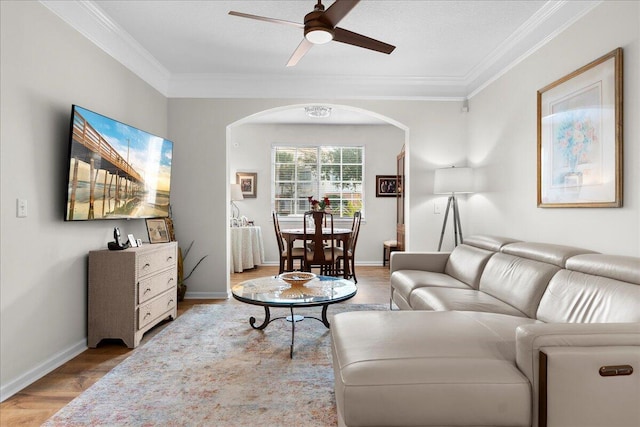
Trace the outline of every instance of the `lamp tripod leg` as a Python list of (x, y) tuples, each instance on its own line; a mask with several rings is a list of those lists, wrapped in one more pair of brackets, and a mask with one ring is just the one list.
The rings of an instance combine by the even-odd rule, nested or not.
[(456, 247), (458, 244), (458, 235), (459, 233), (460, 240), (460, 244), (464, 243), (463, 240), (463, 236), (458, 206), (457, 201), (458, 200), (454, 198), (454, 223), (455, 241)]
[[(456, 200), (451, 195), (448, 199), (447, 206), (443, 222), (440, 239), (438, 247), (438, 251), (440, 251), (442, 246), (444, 236), (446, 228), (447, 222), (448, 217), (450, 209), (454, 200)], [(454, 221), (455, 219), (455, 207), (454, 209)], [(455, 221), (454, 223), (454, 228), (455, 226)]]

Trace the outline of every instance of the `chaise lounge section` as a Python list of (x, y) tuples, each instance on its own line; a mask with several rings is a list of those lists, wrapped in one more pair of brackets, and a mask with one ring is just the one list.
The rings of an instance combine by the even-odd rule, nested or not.
[[(418, 253), (394, 252), (391, 259), (391, 299), (402, 310), (342, 313), (334, 317), (331, 330), (337, 406), (340, 426), (580, 426), (595, 425), (622, 426), (640, 425), (640, 307), (640, 258), (596, 254), (588, 250), (559, 245), (525, 242), (493, 236), (469, 237), (450, 253)], [(601, 375), (600, 367), (607, 369), (616, 375)]]

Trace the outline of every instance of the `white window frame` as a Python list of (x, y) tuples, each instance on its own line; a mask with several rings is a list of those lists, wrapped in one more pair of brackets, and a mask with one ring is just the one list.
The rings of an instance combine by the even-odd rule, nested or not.
[[(365, 184), (366, 180), (365, 161), (365, 146), (359, 145), (337, 145), (333, 144), (307, 145), (283, 144), (282, 143), (272, 144), (271, 151), (271, 210), (276, 211), (276, 161), (275, 157), (277, 148), (285, 148), (294, 150), (305, 149), (316, 149), (317, 171), (321, 171), (321, 150), (324, 148), (337, 148), (341, 149), (356, 148), (360, 149), (362, 153), (361, 163), (355, 163), (361, 166), (362, 170), (362, 180), (359, 181), (361, 190), (361, 205), (360, 210), (364, 220), (365, 202)], [(297, 212), (296, 200), (305, 199), (310, 195), (294, 195), (293, 202), (295, 213), (291, 214), (283, 214), (280, 218), (285, 221), (288, 219), (293, 220), (298, 220), (304, 215), (304, 210)], [(318, 180), (314, 183), (315, 189), (311, 195), (315, 199), (320, 200), (326, 195), (318, 193), (321, 186), (320, 174), (318, 172)], [(350, 220), (354, 217), (345, 215), (340, 217), (336, 216), (335, 220)], [(294, 171), (294, 177), (293, 186), (296, 183), (297, 171)], [(343, 163), (341, 160), (340, 166), (352, 164), (354, 163)], [(339, 189), (335, 191), (343, 195), (343, 190)], [(297, 167), (295, 160), (294, 167)]]

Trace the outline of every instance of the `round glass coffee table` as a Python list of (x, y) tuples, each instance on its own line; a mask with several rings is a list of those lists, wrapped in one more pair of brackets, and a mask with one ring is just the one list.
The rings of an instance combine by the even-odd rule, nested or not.
[[(295, 323), (304, 319), (305, 317), (294, 314), (294, 308), (322, 306), (322, 318), (309, 317), (320, 321), (329, 329), (330, 324), (327, 318), (327, 310), (329, 305), (350, 299), (357, 293), (357, 286), (352, 282), (341, 278), (326, 276), (318, 276), (303, 285), (290, 285), (277, 276), (268, 276), (244, 281), (232, 287), (232, 294), (235, 299), (242, 302), (255, 305), (263, 306), (265, 311), (265, 318), (260, 325), (256, 325), (256, 318), (251, 315), (249, 322), (252, 328), (262, 330), (270, 323), (279, 319), (286, 319), (292, 322), (292, 333), (290, 357), (293, 357), (295, 330)], [(290, 316), (278, 317), (271, 319), (270, 307), (290, 308)]]

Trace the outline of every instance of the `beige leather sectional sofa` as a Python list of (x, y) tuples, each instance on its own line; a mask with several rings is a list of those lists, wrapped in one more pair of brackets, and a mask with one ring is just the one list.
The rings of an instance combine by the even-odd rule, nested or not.
[(393, 252), (391, 260), (391, 299), (400, 310), (340, 313), (334, 317), (331, 330), (337, 407), (340, 426), (640, 426), (640, 258), (605, 255), (582, 249), (558, 245), (524, 242), (492, 236), (469, 237), (450, 253), (423, 253)]

